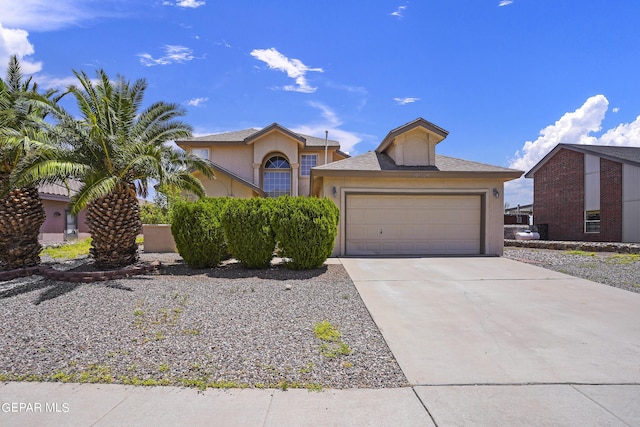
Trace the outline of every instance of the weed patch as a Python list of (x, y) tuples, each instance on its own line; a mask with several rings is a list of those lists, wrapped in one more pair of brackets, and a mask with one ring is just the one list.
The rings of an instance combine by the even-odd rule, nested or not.
[(81, 240), (71, 243), (67, 243), (59, 246), (44, 248), (41, 252), (42, 255), (47, 255), (54, 259), (74, 259), (89, 254), (89, 250), (91, 246), (91, 237), (86, 239)]
[(328, 358), (333, 358), (339, 356), (347, 356), (352, 352), (348, 345), (341, 340), (341, 334), (338, 329), (328, 321), (326, 320), (314, 324), (314, 333), (317, 338), (324, 342), (319, 346), (319, 350), (322, 355)]

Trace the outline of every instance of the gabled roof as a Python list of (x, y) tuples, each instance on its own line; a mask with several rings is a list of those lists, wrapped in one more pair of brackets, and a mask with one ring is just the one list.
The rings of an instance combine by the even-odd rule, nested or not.
[(265, 193), (262, 189), (251, 182), (240, 176), (217, 164), (212, 162), (210, 162), (215, 172), (219, 172), (240, 183), (244, 185), (263, 197), (267, 197)]
[(253, 143), (257, 139), (273, 131), (279, 131), (297, 141), (300, 145), (304, 146), (307, 140), (302, 136), (297, 134), (282, 126), (277, 123), (274, 123), (245, 138), (245, 142), (249, 144)]
[[(251, 128), (242, 130), (202, 136), (182, 139), (176, 141), (178, 144), (196, 142), (200, 145), (209, 145), (206, 143), (251, 143), (256, 139), (276, 129), (299, 141), (307, 147), (325, 147), (325, 139), (296, 133), (276, 123), (274, 123), (264, 128), (260, 129)], [(340, 148), (339, 141), (329, 139), (327, 142), (328, 147)]]
[(434, 134), (438, 137), (437, 143), (441, 141), (447, 137), (449, 131), (447, 131), (428, 121), (422, 118), (418, 118), (390, 131), (380, 144), (375, 151), (379, 153), (384, 152), (397, 136), (410, 131), (418, 127), (421, 127)]
[(464, 176), (479, 174), (492, 174), (496, 176), (511, 179), (516, 179), (522, 175), (522, 171), (455, 158), (436, 154), (435, 166), (398, 166), (386, 153), (370, 152), (313, 168), (311, 173), (317, 176), (350, 175), (364, 175), (385, 173), (384, 177), (395, 173), (400, 176), (415, 175), (421, 177), (433, 177), (449, 175)]
[(593, 155), (610, 160), (640, 167), (640, 147), (619, 146), (586, 145), (584, 144), (559, 144), (552, 150), (529, 171), (525, 175), (526, 178), (533, 178), (533, 174), (548, 161), (559, 151), (564, 148), (585, 154)]

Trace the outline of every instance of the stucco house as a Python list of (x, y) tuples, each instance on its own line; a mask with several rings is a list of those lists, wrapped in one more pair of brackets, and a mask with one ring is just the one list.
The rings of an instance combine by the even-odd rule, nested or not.
[(503, 254), (503, 182), (522, 176), (520, 171), (435, 154), (437, 146), (449, 133), (421, 117), (389, 132), (375, 151), (352, 157), (341, 152), (339, 142), (297, 134), (277, 124), (273, 124), (261, 130), (250, 129), (177, 141), (178, 146), (213, 161), (216, 180), (202, 179), (208, 196), (261, 197), (277, 196), (283, 194), (328, 197), (339, 207), (341, 217), (333, 256), (358, 255)]
[(73, 181), (68, 182), (69, 189), (65, 185), (57, 184), (45, 184), (38, 187), (39, 194), (42, 201), (45, 212), (46, 218), (40, 229), (39, 240), (43, 243), (57, 243), (81, 238), (85, 238), (90, 236), (86, 220), (86, 211), (81, 211), (79, 215), (71, 215), (69, 208), (68, 210), (69, 196), (78, 190), (80, 183)]
[(333, 255), (341, 256), (386, 255), (423, 255), (436, 254), (476, 255), (480, 254), (503, 255), (503, 192), (504, 182), (521, 177), (521, 171), (436, 154), (437, 145), (447, 137), (447, 131), (420, 117), (389, 132), (375, 150), (364, 154), (314, 168), (311, 172), (311, 194), (320, 197), (329, 197), (340, 208), (341, 220)]
[(338, 160), (345, 159), (348, 155), (340, 151), (340, 145), (338, 141), (298, 134), (276, 123), (275, 123), (262, 129), (248, 129), (180, 140), (176, 142), (178, 146), (212, 162), (216, 179), (212, 180), (199, 176), (205, 187), (207, 195), (213, 197), (230, 196), (243, 198), (259, 196), (264, 197), (275, 197), (281, 195), (309, 195), (311, 168)]
[(595, 241), (620, 242), (640, 242), (640, 147), (603, 146), (593, 145), (559, 144), (524, 176), (534, 180), (534, 223), (547, 231), (549, 240)]

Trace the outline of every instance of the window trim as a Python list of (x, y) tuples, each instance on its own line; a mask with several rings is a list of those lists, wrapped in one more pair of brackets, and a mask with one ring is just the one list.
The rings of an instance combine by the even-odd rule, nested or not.
[[(210, 160), (210, 149), (208, 148), (196, 147), (191, 149), (191, 154), (192, 154), (202, 159), (209, 160)], [(208, 157), (203, 157), (200, 155), (196, 154), (195, 150), (196, 151), (206, 152), (206, 156)]]
[[(589, 234), (600, 233), (601, 231), (601, 210), (584, 210), (584, 232)], [(597, 225), (597, 230), (590, 230), (589, 224), (594, 226)], [(597, 214), (597, 219), (589, 219), (589, 215), (593, 215), (595, 217)]]
[[(303, 177), (309, 177), (310, 175), (311, 168), (312, 168), (318, 165), (318, 154), (301, 154), (300, 163), (300, 176)], [(315, 158), (315, 161), (313, 165), (309, 167), (308, 172), (307, 174), (304, 173), (305, 169), (305, 163), (304, 158), (307, 157), (311, 158), (311, 157)]]
[[(267, 196), (268, 197), (278, 197), (286, 194), (291, 195), (292, 193), (293, 181), (292, 183), (293, 173), (291, 163), (284, 154), (276, 153), (267, 156), (263, 164), (261, 175), (262, 184), (261, 187)], [(284, 193), (276, 195), (272, 195), (270, 191), (267, 191), (265, 183), (266, 173), (275, 174), (288, 174), (289, 182), (288, 193)], [(277, 158), (279, 158), (284, 161), (285, 161), (288, 166), (287, 168), (268, 166), (271, 162), (272, 165), (275, 163), (271, 161)]]

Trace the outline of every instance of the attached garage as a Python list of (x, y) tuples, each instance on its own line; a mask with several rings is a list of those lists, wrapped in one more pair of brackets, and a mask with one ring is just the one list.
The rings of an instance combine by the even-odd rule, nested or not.
[(345, 226), (346, 234), (346, 255), (352, 256), (371, 255), (413, 255), (454, 254), (465, 255), (482, 253), (482, 196), (477, 194), (468, 195), (446, 194), (368, 194), (347, 194)]
[(436, 154), (436, 145), (446, 138), (448, 132), (421, 118), (391, 131), (374, 151), (311, 169), (311, 196), (330, 198), (340, 208), (340, 223), (333, 256), (470, 255), (503, 255), (503, 240), (504, 182), (520, 177), (524, 172)]

